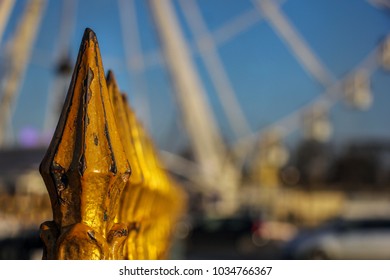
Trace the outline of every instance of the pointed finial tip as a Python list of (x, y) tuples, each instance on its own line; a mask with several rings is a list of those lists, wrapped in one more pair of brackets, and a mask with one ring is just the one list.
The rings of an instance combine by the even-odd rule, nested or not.
[(91, 29), (90, 28), (86, 28), (84, 32), (83, 38), (83, 42), (85, 40), (96, 40), (96, 36), (95, 32)]
[(112, 70), (108, 70), (106, 77), (106, 79), (108, 83), (114, 81), (115, 81), (115, 76)]

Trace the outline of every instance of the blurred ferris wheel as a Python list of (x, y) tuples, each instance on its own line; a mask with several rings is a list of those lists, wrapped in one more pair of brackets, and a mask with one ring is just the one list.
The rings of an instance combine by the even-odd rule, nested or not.
[[(365, 16), (364, 9), (370, 16), (385, 18), (390, 1), (384, 0), (359, 1), (340, 4), (336, 1), (325, 1), (315, 4), (308, 1), (277, 0), (219, 1), (208, 2), (195, 0), (157, 1), (119, 0), (110, 4), (117, 14), (120, 33), (123, 56), (113, 58), (109, 68), (121, 70), (123, 79), (131, 82), (128, 92), (141, 119), (153, 133), (157, 131), (167, 139), (161, 152), (169, 168), (175, 172), (192, 179), (200, 174), (220, 174), (206, 183), (213, 185), (225, 176), (224, 188), (232, 182), (232, 200), (238, 175), (233, 170), (240, 169), (247, 159), (257, 154), (274, 166), (282, 166), (288, 161), (288, 151), (283, 140), (299, 130), (305, 138), (323, 142), (331, 139), (334, 125), (331, 118), (332, 110), (344, 101), (350, 107), (363, 111), (369, 110), (375, 101), (371, 78), (379, 68), (390, 70), (390, 39), (387, 26), (379, 28), (375, 34), (377, 42), (363, 43), (370, 30), (359, 29), (360, 34), (343, 33), (352, 38), (347, 46), (342, 46), (343, 40), (330, 43), (335, 26), (313, 32), (307, 25), (313, 24), (312, 29), (326, 25), (322, 20), (365, 24), (360, 17)], [(87, 13), (95, 13), (93, 1), (63, 0), (61, 5), (45, 0), (16, 1), (5, 0), (0, 3), (0, 41), (8, 27), (10, 35), (2, 43), (2, 57), (0, 107), (0, 145), (14, 144), (17, 133), (13, 119), (18, 115), (18, 105), (27, 90), (24, 84), (27, 70), (36, 67), (50, 69), (54, 74), (45, 81), (47, 90), (43, 120), (39, 130), (39, 135), (49, 135), (53, 131), (70, 77), (72, 66), (72, 41), (81, 17)], [(39, 34), (48, 32), (48, 26), (41, 23), (57, 5), (57, 31), (51, 53), (41, 50), (34, 44)], [(324, 61), (324, 57), (338, 60), (361, 45), (365, 45), (365, 51), (359, 51), (359, 59), (355, 59), (340, 71), (334, 64)], [(154, 72), (168, 72), (170, 86), (163, 88), (150, 85)], [(189, 160), (181, 156), (177, 147), (169, 146), (176, 142), (186, 143), (180, 147), (190, 146), (195, 160)], [(178, 109), (172, 105), (168, 105), (156, 94), (157, 90), (172, 92)], [(145, 49), (145, 33), (155, 33), (158, 43)], [(321, 54), (319, 44), (334, 48), (326, 55)], [(290, 90), (282, 96), (269, 91)], [(300, 15), (308, 15), (312, 22), (300, 20)], [(314, 91), (301, 97), (295, 91)], [(105, 11), (99, 11), (95, 18), (103, 17)], [(272, 98), (259, 98), (258, 95), (273, 95)], [(8, 22), (16, 21), (14, 31)], [(15, 13), (16, 8), (23, 6), (22, 12)], [(295, 86), (306, 81), (309, 86)], [(109, 20), (100, 18), (104, 26)], [(174, 118), (174, 134), (170, 127)], [(262, 110), (273, 117), (261, 115)], [(236, 159), (234, 163), (229, 162), (232, 156)], [(255, 35), (260, 39), (251, 41)], [(351, 14), (344, 13), (351, 8)], [(240, 59), (247, 64), (239, 64)], [(146, 13), (150, 18), (144, 19)]]

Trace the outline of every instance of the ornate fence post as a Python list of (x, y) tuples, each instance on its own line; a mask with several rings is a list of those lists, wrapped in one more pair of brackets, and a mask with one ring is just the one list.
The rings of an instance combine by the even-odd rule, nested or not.
[(169, 242), (174, 225), (184, 208), (184, 195), (159, 165), (156, 150), (152, 147), (151, 142), (129, 106), (125, 97), (121, 95), (112, 72), (105, 76), (96, 36), (92, 30), (86, 29), (82, 40), (78, 57), (62, 113), (51, 143), (40, 167), (40, 171), (47, 187), (51, 201), (54, 220), (41, 224), (41, 237), (45, 244), (44, 259), (156, 259), (166, 257)]

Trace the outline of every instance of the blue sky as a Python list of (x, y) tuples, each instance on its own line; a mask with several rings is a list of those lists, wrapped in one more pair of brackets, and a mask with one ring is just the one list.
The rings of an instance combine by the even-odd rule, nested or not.
[[(240, 105), (251, 128), (255, 132), (279, 120), (319, 97), (326, 88), (313, 78), (303, 67), (267, 20), (259, 20), (229, 40), (218, 44), (217, 50)], [(357, 65), (390, 32), (390, 13), (372, 6), (366, 0), (280, 0), (282, 11), (299, 32), (320, 60), (336, 79), (340, 79)], [(62, 1), (49, 0), (20, 93), (12, 122), (16, 138), (24, 128), (30, 127), (42, 131), (45, 105), (54, 75), (53, 62), (58, 47), (55, 42), (58, 35), (61, 18)], [(127, 93), (138, 115), (142, 117), (146, 114), (137, 106), (140, 95), (135, 86), (135, 75), (126, 70), (124, 47), (121, 28), (121, 24), (117, 1), (101, 0), (78, 0), (75, 28), (70, 41), (70, 54), (74, 63), (84, 29), (89, 26), (96, 32), (100, 46), (105, 70), (111, 69), (115, 72), (121, 89)], [(371, 75), (371, 85), (374, 98), (372, 106), (365, 112), (350, 108), (342, 102), (333, 104), (329, 113), (333, 128), (331, 142), (342, 144), (358, 139), (390, 139), (390, 128), (387, 122), (390, 118), (390, 73), (378, 69)], [(149, 130), (159, 146), (168, 151), (183, 147), (186, 138), (178, 121), (178, 112), (168, 74), (163, 63), (148, 63), (144, 73), (148, 88), (142, 95), (149, 103), (150, 119)], [(242, 0), (197, 0), (201, 13), (211, 34), (217, 34), (219, 30), (239, 16), (256, 10), (252, 1)], [(237, 140), (228, 124), (211, 79), (197, 51), (192, 56), (223, 135), (231, 143)], [(147, 58), (159, 51), (159, 44), (146, 0), (135, 0), (143, 55)], [(2, 41), (2, 47), (11, 38), (20, 15), (27, 1), (19, 0), (15, 6)], [(189, 45), (195, 48), (195, 39), (178, 2), (173, 1), (185, 37)], [(298, 128), (293, 139), (299, 139), (301, 134)]]

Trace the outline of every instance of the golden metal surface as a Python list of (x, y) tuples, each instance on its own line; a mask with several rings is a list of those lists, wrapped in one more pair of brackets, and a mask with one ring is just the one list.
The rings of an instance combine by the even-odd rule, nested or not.
[(125, 97), (120, 92), (112, 72), (105, 77), (96, 36), (92, 30), (87, 29), (83, 38), (68, 94), (54, 136), (40, 167), (40, 171), (48, 190), (52, 205), (53, 221), (42, 223), (41, 228), (41, 237), (45, 245), (44, 259), (153, 259), (166, 258), (173, 229), (176, 222), (184, 210), (185, 196), (162, 168), (151, 140), (129, 106)]

